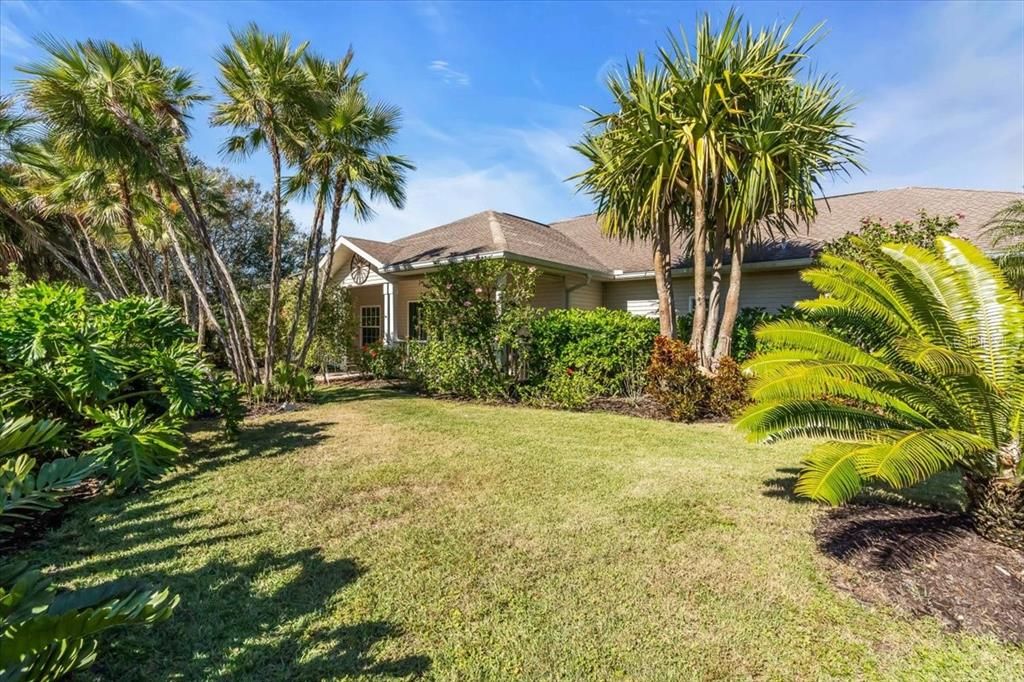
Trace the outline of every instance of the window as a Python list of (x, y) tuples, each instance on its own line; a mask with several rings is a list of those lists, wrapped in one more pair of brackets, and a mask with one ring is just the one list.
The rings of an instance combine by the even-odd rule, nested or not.
[(408, 304), (408, 338), (409, 340), (426, 341), (426, 334), (423, 326), (422, 309), (422, 303), (419, 301), (410, 301)]
[(363, 306), (360, 310), (360, 320), (361, 342), (362, 346), (370, 345), (378, 342), (381, 337), (381, 310), (380, 306)]

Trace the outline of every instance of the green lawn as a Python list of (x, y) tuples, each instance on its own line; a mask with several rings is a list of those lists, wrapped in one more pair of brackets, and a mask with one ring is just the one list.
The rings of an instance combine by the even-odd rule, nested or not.
[(147, 495), (103, 500), (80, 506), (34, 553), (67, 585), (136, 574), (169, 585), (183, 597), (173, 619), (149, 629), (125, 630), (105, 648), (90, 674), (113, 680), (244, 678), (261, 679), (416, 676), (443, 678), (814, 679), (851, 676), (870, 679), (1020, 679), (1024, 674), (1024, 651), (983, 638), (947, 634), (936, 621), (865, 606), (829, 586), (828, 561), (816, 553), (810, 533), (818, 508), (787, 496), (802, 448), (751, 446), (728, 425), (686, 426), (614, 416), (473, 405), (374, 393), (337, 392), (317, 408), (251, 420), (235, 445), (212, 431), (199, 431), (190, 460)]

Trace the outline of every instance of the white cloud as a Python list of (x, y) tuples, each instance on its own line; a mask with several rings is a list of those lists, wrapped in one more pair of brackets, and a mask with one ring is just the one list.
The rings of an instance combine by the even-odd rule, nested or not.
[(471, 84), (471, 80), (468, 74), (454, 69), (450, 66), (448, 62), (441, 60), (433, 60), (427, 68), (438, 75), (445, 84), (463, 87), (467, 87)]
[[(381, 207), (374, 221), (363, 224), (353, 224), (350, 219), (342, 232), (386, 241), (442, 224), (485, 210), (504, 211), (535, 220), (552, 220), (566, 216), (566, 189), (558, 183), (529, 170), (500, 165), (476, 168), (453, 158), (426, 162), (409, 178), (406, 208)], [(578, 202), (578, 214), (587, 211), (586, 204)]]
[(2, 19), (0, 22), (0, 54), (13, 59), (20, 60), (28, 56), (33, 48), (32, 41), (18, 30), (16, 26), (7, 19)]
[(1015, 3), (976, 5), (951, 3), (925, 6), (916, 29), (908, 38), (923, 61), (923, 68), (900, 66), (905, 78), (896, 73), (886, 74), (886, 86), (858, 94), (860, 102), (854, 114), (856, 135), (864, 140), (868, 173), (836, 187), (836, 191), (911, 185), (929, 185), (1018, 190), (1024, 185), (1024, 83), (1021, 69), (1024, 62), (1024, 9)]

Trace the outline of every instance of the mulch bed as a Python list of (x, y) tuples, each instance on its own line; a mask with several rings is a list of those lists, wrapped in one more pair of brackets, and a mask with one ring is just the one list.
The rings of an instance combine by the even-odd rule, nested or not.
[(823, 514), (814, 532), (820, 550), (842, 564), (833, 574), (835, 585), (864, 602), (874, 604), (892, 604), (912, 614), (934, 616), (952, 630), (993, 635), (1006, 642), (1024, 644), (1024, 553), (990, 542), (973, 532), (963, 516), (923, 509), (876, 505), (851, 505)]
[(62, 506), (47, 510), (22, 523), (16, 524), (13, 532), (0, 534), (0, 556), (13, 554), (30, 546), (41, 539), (46, 532), (61, 525), (65, 516), (72, 505), (94, 498), (104, 491), (105, 483), (99, 479), (91, 478), (83, 481), (61, 498)]

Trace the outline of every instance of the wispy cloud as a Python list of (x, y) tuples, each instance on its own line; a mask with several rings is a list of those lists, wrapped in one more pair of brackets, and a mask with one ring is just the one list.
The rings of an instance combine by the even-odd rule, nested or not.
[(1021, 67), (1024, 62), (1024, 12), (1018, 3), (974, 5), (950, 3), (927, 6), (909, 40), (922, 59), (922, 67), (885, 78), (885, 85), (858, 94), (860, 103), (855, 112), (855, 134), (864, 140), (869, 173), (842, 187), (840, 191), (908, 185), (935, 185), (1018, 190), (1024, 185), (1024, 120), (1021, 109), (1024, 93)]
[(448, 33), (448, 23), (440, 3), (432, 1), (413, 2), (413, 7), (415, 11), (423, 20), (428, 29), (437, 36), (442, 36)]
[(467, 87), (472, 83), (469, 75), (463, 72), (453, 69), (447, 61), (439, 60), (434, 60), (429, 65), (428, 69), (438, 75), (445, 84), (462, 87)]
[(16, 60), (21, 60), (27, 57), (30, 53), (33, 47), (32, 41), (26, 36), (8, 19), (0, 19), (0, 55)]

